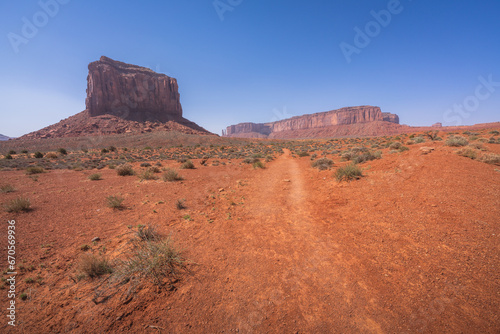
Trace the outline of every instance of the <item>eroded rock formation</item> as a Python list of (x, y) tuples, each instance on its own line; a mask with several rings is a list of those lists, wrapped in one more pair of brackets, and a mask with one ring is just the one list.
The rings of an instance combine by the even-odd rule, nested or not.
[(188, 134), (212, 134), (188, 119), (183, 118), (178, 87), (176, 79), (155, 72), (147, 68), (116, 61), (102, 55), (99, 61), (91, 62), (88, 67), (86, 110), (38, 131), (27, 134), (21, 139), (57, 138), (62, 137), (97, 136), (127, 133), (139, 133), (159, 131), (176, 131)]
[(344, 126), (358, 124), (377, 122), (399, 124), (399, 119), (398, 115), (387, 113), (382, 113), (379, 107), (369, 106), (360, 106), (358, 107), (349, 107), (336, 110), (294, 117), (288, 119), (267, 123), (242, 123), (227, 127), (226, 135), (232, 137), (259, 137), (282, 138), (285, 133), (290, 137), (294, 138), (293, 132), (298, 134), (315, 133), (311, 130), (321, 130), (320, 133), (328, 133), (327, 129), (331, 129), (336, 133), (338, 133), (339, 126)]
[(150, 121), (166, 122), (171, 121), (177, 121), (182, 119), (182, 110), (176, 79), (155, 72), (147, 68), (124, 63), (102, 56), (100, 60), (89, 64), (88, 68), (86, 108), (91, 116), (97, 116), (107, 114), (114, 115), (124, 119), (141, 122)]

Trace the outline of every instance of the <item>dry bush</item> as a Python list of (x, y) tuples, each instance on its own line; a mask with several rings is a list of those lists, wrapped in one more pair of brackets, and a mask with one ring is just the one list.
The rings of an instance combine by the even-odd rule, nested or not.
[(459, 150), (456, 153), (461, 156), (469, 158), (474, 160), (475, 159), (477, 158), (477, 154), (476, 150), (475, 150), (471, 148), (463, 148)]
[(160, 236), (155, 226), (153, 225), (148, 226), (140, 225), (135, 233), (138, 238), (143, 241), (148, 240), (150, 241), (157, 240), (161, 237)]
[(102, 178), (101, 179), (101, 174), (95, 173), (96, 174), (92, 174), (88, 176), (88, 179), (94, 181), (101, 180)]
[(180, 168), (183, 169), (195, 169), (195, 167), (191, 160), (189, 160), (185, 161), (185, 162), (181, 164)]
[(325, 158), (320, 158), (312, 163), (312, 167), (317, 168), (320, 170), (328, 170), (332, 167), (334, 163), (331, 159)]
[(117, 174), (117, 175), (122, 176), (127, 176), (134, 175), (135, 173), (131, 165), (125, 164), (116, 168)]
[(351, 164), (346, 166), (338, 168), (336, 172), (335, 171), (335, 176), (338, 182), (344, 181), (348, 181), (358, 179), (362, 176), (362, 172), (360, 168), (356, 165), (355, 164)]
[(169, 181), (170, 182), (183, 180), (183, 177), (178, 174), (175, 170), (171, 169), (167, 169), (167, 170), (163, 175), (162, 177), (165, 182)]
[(30, 175), (43, 173), (44, 171), (43, 167), (33, 166), (31, 167), (26, 168), (26, 175)]
[(459, 136), (451, 136), (449, 137), (448, 137), (445, 143), (447, 146), (456, 147), (464, 146), (468, 145), (469, 142), (468, 141), (465, 137)]
[(493, 154), (486, 154), (481, 157), (480, 161), (486, 163), (491, 164), (500, 165), (500, 156), (499, 154), (495, 154), (491, 153)]
[(106, 274), (112, 273), (113, 269), (109, 261), (104, 257), (99, 257), (93, 254), (85, 254), (82, 255), (78, 264), (78, 271), (82, 274), (90, 278), (94, 278)]
[(8, 212), (22, 212), (22, 211), (26, 212), (31, 210), (31, 203), (29, 199), (27, 198), (19, 197), (17, 198), (12, 200), (6, 204), (5, 205), (5, 210)]
[(0, 193), (7, 193), (14, 192), (15, 190), (15, 189), (12, 185), (8, 184), (4, 184), (0, 186)]
[(121, 209), (123, 208), (122, 203), (124, 200), (125, 199), (119, 196), (114, 196), (112, 195), (107, 197), (106, 196), (108, 208), (109, 207), (115, 209)]

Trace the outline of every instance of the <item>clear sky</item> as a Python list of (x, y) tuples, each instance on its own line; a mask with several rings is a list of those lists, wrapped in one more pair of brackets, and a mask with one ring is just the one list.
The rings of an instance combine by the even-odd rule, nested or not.
[(500, 1), (360, 0), (261, 1), (255, 0), (175, 0), (147, 1), (9, 0), (0, 3), (0, 134), (19, 136), (57, 122), (85, 109), (87, 65), (105, 55), (114, 59), (147, 67), (177, 78), (185, 117), (218, 134), (228, 125), (246, 121), (266, 122), (298, 115), (358, 105), (376, 105), (384, 111), (398, 114), (402, 124), (425, 125), (441, 122), (445, 125), (469, 124), (500, 121)]

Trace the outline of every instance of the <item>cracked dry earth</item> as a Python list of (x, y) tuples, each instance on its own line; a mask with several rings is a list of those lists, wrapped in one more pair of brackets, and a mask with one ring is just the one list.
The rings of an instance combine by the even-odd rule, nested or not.
[[(500, 175), (496, 167), (461, 157), (439, 144), (434, 144), (436, 150), (423, 156), (417, 145), (402, 154), (384, 154), (382, 159), (363, 164), (363, 178), (349, 183), (336, 183), (331, 172), (312, 169), (309, 158), (295, 158), (287, 151), (262, 169), (253, 170), (242, 164), (182, 171), (185, 182), (168, 184), (158, 181), (138, 182), (136, 178), (119, 178), (113, 171), (103, 170), (103, 179), (96, 187), (77, 172), (55, 171), (40, 176), (40, 184), (33, 187), (20, 172), (6, 172), (2, 174), (21, 191), (32, 191), (35, 210), (15, 217), (21, 227), (19, 236), (21, 256), (29, 263), (47, 262), (48, 269), (38, 270), (45, 283), (35, 287), (32, 299), (19, 303), (19, 332), (34, 333), (66, 332), (79, 333), (116, 332), (157, 333), (498, 333), (500, 329), (500, 230)], [(164, 233), (174, 232), (174, 238), (192, 264), (172, 291), (156, 289), (151, 283), (138, 288), (132, 298), (123, 298), (124, 287), (101, 304), (92, 303), (97, 281), (73, 282), (70, 278), (79, 255), (78, 247), (98, 234), (110, 255), (129, 239), (127, 226), (154, 221)], [(124, 194), (127, 210), (114, 213), (100, 204), (106, 195), (117, 190)], [(188, 208), (184, 213), (176, 212), (170, 202), (185, 197)], [(69, 194), (82, 198), (77, 208), (70, 210)], [(48, 254), (39, 244), (52, 243)], [(1, 332), (15, 332), (1, 323)], [(187, 212), (193, 219), (185, 221), (180, 217)], [(29, 289), (22, 281), (19, 289)], [(160, 199), (167, 204), (154, 206)], [(13, 219), (1, 213), (2, 220)], [(335, 160), (335, 168), (344, 163)], [(44, 192), (50, 192), (51, 197), (43, 197)]]

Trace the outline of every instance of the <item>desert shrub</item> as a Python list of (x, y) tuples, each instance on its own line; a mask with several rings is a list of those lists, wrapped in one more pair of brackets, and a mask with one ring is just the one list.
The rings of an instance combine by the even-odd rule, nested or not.
[(50, 152), (46, 154), (45, 157), (45, 158), (50, 159), (57, 159), (58, 157), (58, 155), (56, 153)]
[(117, 174), (120, 176), (127, 176), (134, 175), (135, 173), (131, 165), (125, 164), (116, 168)]
[(109, 150), (105, 148), (103, 148), (102, 150), (101, 148), (101, 153), (105, 154), (110, 152), (109, 151)]
[(184, 203), (185, 203), (185, 200), (183, 199), (178, 199), (176, 202), (176, 207), (179, 211), (180, 210), (186, 209), (186, 207)]
[(354, 152), (348, 151), (349, 152), (345, 152), (341, 154), (341, 157), (343, 161), (349, 161), (356, 157), (356, 154)]
[(356, 179), (358, 179), (362, 176), (362, 172), (360, 168), (356, 165), (355, 164), (351, 164), (343, 167), (338, 168), (336, 172), (335, 171), (335, 176), (338, 182), (344, 181), (348, 181)]
[(68, 154), (66, 149), (62, 148), (59, 148), (57, 151), (62, 155), (66, 155)]
[(159, 173), (161, 172), (159, 168), (155, 166), (153, 166), (148, 169), (148, 170), (153, 173)]
[(31, 166), (33, 167), (27, 167), (25, 171), (26, 175), (40, 174), (44, 172), (44, 171), (43, 167), (35, 166)]
[(165, 182), (169, 181), (170, 182), (183, 180), (182, 176), (179, 175), (175, 170), (171, 169), (167, 169), (167, 170), (163, 175), (162, 177)]
[(150, 241), (157, 240), (161, 237), (160, 236), (155, 226), (148, 226), (140, 225), (135, 233), (138, 238), (143, 241), (149, 240)]
[(17, 154), (16, 153), (16, 151), (14, 150), (9, 150), (8, 154), (13, 155)]
[(463, 148), (456, 152), (458, 155), (472, 159), (476, 159), (477, 157), (477, 153), (474, 149), (468, 148)]
[(381, 153), (380, 151), (372, 152), (368, 151), (356, 156), (352, 159), (353, 163), (357, 164), (359, 163), (363, 163), (367, 161), (371, 161), (373, 160), (380, 159), (381, 157)]
[(491, 131), (488, 133), (494, 136), (496, 136), (500, 135), (500, 132), (496, 130), (492, 130), (494, 131)]
[(479, 142), (474, 142), (476, 143), (470, 143), (469, 146), (471, 148), (479, 150), (485, 150), (484, 146), (483, 144)]
[(150, 167), (151, 165), (151, 164), (147, 162), (144, 162), (140, 164), (140, 167)]
[(419, 144), (417, 143), (421, 143), (425, 142), (425, 139), (424, 138), (419, 136), (420, 137), (417, 137), (413, 138), (413, 142)]
[(393, 150), (399, 150), (402, 146), (403, 145), (399, 142), (395, 142), (391, 143), (388, 147)]
[(251, 157), (250, 158), (246, 158), (241, 162), (248, 164), (254, 164), (256, 162), (260, 161), (259, 158)]
[(468, 141), (465, 137), (459, 136), (452, 136), (448, 137), (445, 143), (447, 146), (456, 147), (464, 146), (468, 145)]
[(191, 160), (187, 160), (187, 161), (181, 164), (180, 168), (183, 169), (195, 169), (195, 167)]
[(482, 156), (480, 160), (481, 161), (485, 163), (491, 164), (500, 165), (500, 155), (498, 154), (486, 154)]
[(170, 238), (165, 239), (167, 240), (155, 241), (146, 240), (144, 241), (137, 241), (133, 242), (133, 252), (131, 256), (122, 262), (121, 270), (123, 275), (128, 277), (133, 276), (146, 277), (152, 279), (155, 285), (162, 286), (166, 278), (172, 283), (176, 278), (180, 270), (186, 268), (186, 261), (179, 250), (175, 248)]
[(306, 151), (300, 151), (302, 152), (298, 152), (297, 155), (300, 157), (304, 157), (309, 156), (309, 153)]
[(10, 160), (13, 159), (12, 155), (8, 153), (4, 156), (4, 159)]
[(312, 167), (317, 168), (320, 170), (326, 170), (330, 169), (333, 165), (334, 164), (332, 160), (327, 158), (320, 158), (312, 163)]
[(88, 178), (89, 180), (94, 181), (101, 180), (101, 174), (95, 173), (88, 176)]
[(111, 146), (107, 149), (111, 152), (116, 152), (117, 151), (116, 147), (112, 146)]
[(38, 159), (43, 158), (44, 154), (38, 151), (34, 153), (34, 157)]
[(14, 192), (15, 190), (15, 189), (12, 185), (8, 184), (2, 184), (4, 185), (0, 185), (0, 193), (7, 193)]
[(155, 180), (159, 178), (152, 172), (152, 171), (148, 169), (140, 174), (139, 177), (141, 181), (146, 180)]
[(265, 167), (264, 163), (263, 162), (259, 160), (259, 161), (254, 162), (252, 165), (254, 169), (260, 168), (258, 169), (264, 169)]
[(119, 209), (123, 208), (122, 204), (124, 200), (124, 198), (117, 196), (109, 195), (111, 196), (106, 197), (108, 207), (115, 209)]
[(28, 150), (21, 150), (21, 153), (26, 154), (28, 153)]
[(90, 278), (95, 278), (107, 274), (112, 273), (113, 271), (112, 267), (109, 261), (104, 257), (99, 257), (93, 254), (83, 254), (78, 264), (78, 269), (80, 273)]
[(22, 197), (18, 197), (5, 204), (5, 210), (8, 212), (26, 212), (31, 210), (31, 203), (29, 199), (27, 198)]

